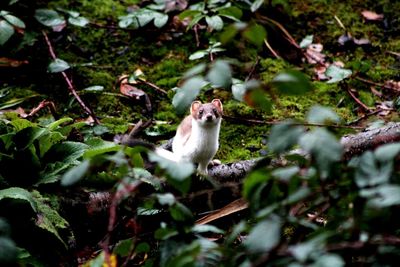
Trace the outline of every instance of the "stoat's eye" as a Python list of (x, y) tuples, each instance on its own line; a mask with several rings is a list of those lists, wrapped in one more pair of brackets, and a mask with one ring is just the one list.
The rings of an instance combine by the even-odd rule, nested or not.
[(199, 115), (203, 115), (204, 111), (203, 110), (199, 110)]

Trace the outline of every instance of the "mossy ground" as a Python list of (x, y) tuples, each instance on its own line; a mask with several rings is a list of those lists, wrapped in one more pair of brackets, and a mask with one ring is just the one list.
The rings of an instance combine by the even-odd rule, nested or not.
[[(159, 31), (149, 27), (133, 31), (121, 29), (100, 28), (91, 26), (84, 28), (69, 26), (64, 32), (51, 34), (55, 51), (58, 57), (65, 60), (73, 65), (71, 75), (78, 90), (95, 85), (103, 85), (105, 93), (83, 95), (84, 100), (91, 106), (107, 128), (113, 133), (126, 132), (130, 123), (146, 118), (139, 103), (108, 93), (119, 93), (115, 87), (118, 77), (123, 74), (132, 74), (138, 67), (143, 71), (148, 81), (167, 91), (169, 95), (161, 95), (149, 86), (143, 85), (137, 86), (148, 93), (152, 101), (154, 117), (158, 124), (150, 130), (153, 134), (158, 131), (163, 132), (174, 131), (182, 116), (177, 116), (171, 104), (172, 89), (179, 84), (183, 73), (198, 62), (189, 61), (188, 57), (191, 53), (208, 46), (207, 37), (210, 33), (200, 33), (202, 47), (196, 47), (195, 37), (193, 31), (185, 32), (181, 35)], [(289, 23), (282, 23), (298, 42), (307, 35), (314, 34), (314, 41), (322, 43), (329, 61), (341, 60), (345, 66), (374, 81), (381, 83), (390, 79), (399, 79), (399, 64), (397, 59), (386, 51), (400, 51), (400, 41), (396, 38), (397, 16), (400, 12), (400, 3), (389, 1), (352, 1), (306, 0), (304, 1), (288, 1), (286, 12), (291, 19)], [(278, 95), (271, 113), (266, 113), (233, 100), (230, 93), (225, 91), (217, 91), (200, 95), (203, 100), (216, 96), (222, 98), (224, 105), (224, 110), (227, 115), (268, 121), (276, 121), (292, 118), (303, 120), (310, 107), (316, 104), (332, 107), (346, 123), (357, 118), (357, 103), (336, 83), (331, 85), (321, 81), (312, 81), (313, 88), (312, 92), (299, 96)], [(223, 121), (221, 136), (221, 148), (216, 157), (224, 161), (235, 161), (259, 156), (270, 127), (265, 125), (252, 125)], [(301, 68), (305, 72), (312, 75), (312, 67), (304, 63), (300, 64), (292, 63), (273, 57), (265, 47), (257, 48), (236, 41), (230, 44), (237, 58), (251, 67), (257, 57), (261, 58), (256, 70), (260, 79), (265, 82), (271, 81), (275, 75), (284, 70)], [(119, 16), (126, 14), (127, 7), (140, 2), (135, 0), (116, 1), (108, 0), (51, 1), (52, 6), (77, 11), (99, 24), (105, 25), (112, 20), (116, 26)], [(57, 103), (62, 111), (67, 115), (76, 116), (80, 108), (76, 102), (71, 102), (64, 81), (55, 74), (48, 74), (49, 78), (46, 82), (38, 82), (35, 90), (54, 99), (61, 97), (62, 101)], [(337, 16), (349, 32), (356, 38), (367, 38), (372, 42), (369, 48), (356, 47), (349, 49), (341, 47), (336, 40), (346, 32), (333, 17)], [(348, 85), (357, 90), (359, 99), (372, 108), (378, 99), (371, 91), (369, 85), (353, 79)], [(384, 13), (387, 25), (382, 22), (366, 22), (361, 15), (362, 10), (370, 10)], [(44, 67), (49, 63), (47, 48), (43, 46), (44, 50), (39, 52)], [(245, 73), (235, 73), (236, 77), (245, 78)], [(36, 55), (31, 55), (32, 59), (37, 62)]]

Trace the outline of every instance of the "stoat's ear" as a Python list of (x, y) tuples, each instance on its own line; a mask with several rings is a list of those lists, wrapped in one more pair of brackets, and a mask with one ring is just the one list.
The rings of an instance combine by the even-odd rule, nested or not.
[(223, 107), (222, 102), (218, 99), (213, 99), (211, 103), (218, 108), (221, 112), (223, 111)]
[(202, 104), (200, 101), (193, 101), (191, 105), (191, 106), (190, 110), (191, 114), (195, 114), (198, 110)]

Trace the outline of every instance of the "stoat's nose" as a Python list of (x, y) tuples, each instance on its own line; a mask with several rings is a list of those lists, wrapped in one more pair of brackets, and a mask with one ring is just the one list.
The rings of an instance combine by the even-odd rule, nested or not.
[(213, 117), (212, 114), (207, 114), (206, 117), (207, 122), (208, 121), (212, 121)]

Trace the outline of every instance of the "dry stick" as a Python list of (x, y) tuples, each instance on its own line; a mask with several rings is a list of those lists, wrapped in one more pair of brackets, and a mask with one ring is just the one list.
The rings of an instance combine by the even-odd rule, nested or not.
[(347, 91), (354, 100), (363, 108), (367, 111), (371, 111), (372, 109), (367, 106), (352, 93), (350, 88), (347, 88)]
[[(242, 118), (234, 117), (226, 115), (223, 115), (223, 118), (229, 120), (229, 121), (254, 124), (273, 125), (280, 124), (283, 122), (281, 121), (267, 121), (251, 119)], [(291, 125), (298, 126), (308, 126), (313, 127), (311, 126), (320, 127), (326, 127), (339, 128), (360, 129), (364, 129), (363, 127), (357, 126), (343, 125), (331, 124), (327, 124), (307, 123), (295, 122), (291, 122)]]
[(372, 85), (384, 88), (389, 90), (393, 90), (397, 92), (400, 92), (400, 90), (391, 86), (379, 83), (376, 83), (376, 82), (365, 79), (358, 76), (355, 76), (355, 80), (356, 79), (362, 82)]
[[(72, 82), (64, 71), (61, 72), (61, 73), (65, 80), (68, 86), (68, 88), (80, 105), (89, 115), (93, 120), (96, 124), (100, 124), (100, 122), (91, 109), (87, 106), (85, 104), (78, 94), (77, 93), (72, 83)], [(42, 31), (42, 35), (43, 34), (49, 50), (49, 52), (53, 60), (57, 59), (56, 55), (54, 51), (50, 41), (45, 31)]]
[(281, 59), (281, 58), (271, 46), (268, 42), (267, 39), (264, 39), (264, 42), (267, 47), (270, 51), (277, 59)]
[(40, 102), (38, 106), (32, 109), (30, 113), (23, 117), (26, 118), (31, 117), (41, 110), (46, 107), (48, 107), (52, 115), (55, 119), (58, 119), (58, 115), (56, 111), (55, 105), (52, 101), (44, 100)]
[(141, 82), (149, 86), (162, 93), (166, 95), (167, 95), (167, 92), (163, 89), (154, 84), (143, 79), (139, 79)]

